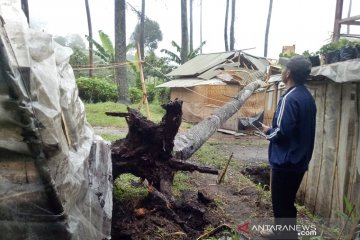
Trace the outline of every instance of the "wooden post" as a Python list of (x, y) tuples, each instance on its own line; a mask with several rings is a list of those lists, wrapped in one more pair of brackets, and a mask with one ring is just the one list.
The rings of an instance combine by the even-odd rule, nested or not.
[(144, 76), (143, 69), (143, 64), (140, 53), (140, 48), (139, 44), (137, 44), (138, 66), (139, 66), (140, 78), (142, 86), (142, 90), (143, 94), (142, 99), (139, 106), (139, 111), (141, 108), (143, 103), (144, 104), (145, 104), (147, 114), (147, 118), (150, 119), (150, 115), (149, 106), (147, 98), (147, 93), (146, 89)]
[(337, 0), (336, 3), (336, 8), (334, 24), (333, 39), (331, 40), (335, 41), (339, 39), (340, 37), (340, 31), (341, 25), (340, 20), (342, 19), (343, 1), (344, 0)]

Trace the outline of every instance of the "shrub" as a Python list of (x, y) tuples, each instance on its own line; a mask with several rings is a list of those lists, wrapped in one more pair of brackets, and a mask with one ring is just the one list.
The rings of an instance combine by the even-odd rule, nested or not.
[(102, 79), (97, 78), (93, 78), (81, 77), (75, 82), (77, 82), (79, 93), (80, 98), (86, 102), (91, 102), (93, 103), (111, 101), (116, 102), (117, 100), (117, 89), (115, 84), (112, 84)]
[(157, 101), (161, 104), (165, 104), (169, 102), (170, 98), (170, 89), (168, 88), (156, 88), (156, 97)]
[(155, 100), (157, 89), (156, 89), (154, 84), (148, 84), (146, 85), (147, 93), (148, 101), (151, 102), (153, 102)]
[(142, 98), (142, 94), (143, 96), (142, 90), (139, 89), (135, 87), (130, 87), (129, 89), (130, 99), (132, 103), (138, 103)]

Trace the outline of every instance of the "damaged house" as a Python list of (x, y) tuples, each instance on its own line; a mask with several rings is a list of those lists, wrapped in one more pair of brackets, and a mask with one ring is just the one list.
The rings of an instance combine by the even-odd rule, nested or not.
[[(171, 99), (180, 98), (183, 102), (183, 119), (188, 122), (198, 122), (209, 116), (218, 108), (222, 106), (238, 94), (244, 86), (257, 79), (264, 80), (267, 78), (267, 71), (270, 64), (265, 58), (257, 57), (238, 51), (220, 53), (202, 54), (195, 57), (168, 74), (173, 80), (162, 84), (156, 87), (167, 87), (171, 89)], [(237, 113), (224, 123), (222, 128), (237, 131), (241, 128), (239, 119), (242, 117), (252, 117), (263, 111), (265, 102), (265, 91), (262, 89), (252, 95)], [(271, 123), (271, 116), (265, 116), (264, 123)]]

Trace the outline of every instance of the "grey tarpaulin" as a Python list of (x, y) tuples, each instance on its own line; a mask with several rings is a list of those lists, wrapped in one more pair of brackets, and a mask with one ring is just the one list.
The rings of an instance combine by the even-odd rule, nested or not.
[(312, 70), (310, 74), (311, 75), (313, 80), (315, 80), (319, 79), (319, 77), (323, 76), (328, 78), (335, 82), (339, 83), (352, 82), (359, 82), (360, 80), (359, 74), (360, 64), (360, 59), (352, 59), (354, 60), (349, 60), (347, 61), (324, 65), (312, 68)]
[(4, 25), (0, 27), (0, 224), (0, 239), (110, 239), (112, 207), (112, 171), (109, 145), (93, 133), (91, 126), (87, 123), (83, 104), (79, 98), (72, 69), (68, 62), (73, 50), (57, 45), (52, 39), (51, 35), (29, 29), (25, 18), (17, 1), (8, 0), (0, 2), (0, 14), (4, 21)]

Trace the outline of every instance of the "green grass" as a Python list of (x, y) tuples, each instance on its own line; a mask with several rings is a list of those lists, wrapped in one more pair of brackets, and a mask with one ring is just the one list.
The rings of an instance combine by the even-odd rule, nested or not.
[[(126, 122), (124, 118), (114, 117), (108, 116), (104, 113), (109, 111), (116, 112), (128, 112), (125, 105), (112, 102), (106, 102), (104, 103), (93, 103), (85, 104), (86, 113), (87, 119), (92, 126), (115, 127), (126, 128), (127, 126)], [(155, 122), (159, 122), (164, 114), (162, 107), (156, 104), (149, 104), (150, 112), (150, 119)], [(141, 111), (146, 117), (146, 112), (145, 107), (142, 107)], [(139, 105), (138, 104), (134, 104), (129, 107), (137, 109)]]
[[(112, 102), (106, 102), (104, 103), (91, 103), (85, 104), (86, 114), (87, 119), (89, 123), (93, 126), (111, 127), (128, 128), (126, 123), (125, 118), (113, 117), (105, 115), (105, 112), (111, 111), (114, 112), (128, 112), (125, 105)], [(157, 103), (153, 103), (149, 105), (150, 113), (150, 120), (156, 123), (160, 122), (165, 112), (165, 110)], [(181, 126), (182, 129), (189, 129), (192, 125), (188, 123), (183, 122)], [(146, 117), (146, 111), (144, 105), (141, 110), (142, 114)], [(139, 104), (134, 104), (129, 107), (135, 108), (133, 109), (138, 109)], [(108, 134), (104, 138), (111, 141), (113, 138)], [(108, 136), (111, 139), (107, 139)]]
[(143, 186), (137, 187), (132, 186), (130, 182), (138, 182), (139, 178), (131, 174), (121, 174), (114, 182), (114, 189), (113, 191), (115, 198), (121, 202), (133, 202), (134, 200), (138, 200), (138, 201), (146, 197), (148, 193), (147, 189)]
[[(142, 186), (138, 187), (132, 186), (131, 182), (137, 182), (141, 179), (131, 174), (121, 174), (114, 182), (114, 194), (115, 198), (121, 202), (125, 203), (130, 202), (137, 202), (143, 199), (147, 196), (148, 192), (146, 187)], [(191, 186), (190, 179), (187, 173), (179, 172), (175, 174), (172, 191), (175, 197), (179, 197), (184, 190), (190, 190), (194, 187)]]
[(125, 135), (113, 134), (104, 133), (100, 135), (102, 136), (101, 137), (105, 140), (112, 142), (119, 139), (125, 138), (126, 135), (124, 134)]
[(188, 174), (184, 172), (177, 172), (174, 178), (172, 191), (173, 195), (177, 197), (180, 196), (183, 191), (187, 190), (191, 190), (193, 187), (190, 182), (190, 179)]
[[(211, 142), (206, 142), (194, 155), (195, 159), (201, 164), (214, 167), (218, 169), (223, 169), (226, 163), (230, 156), (227, 156), (219, 153), (219, 151), (216, 146), (220, 146), (221, 145), (210, 143)], [(230, 163), (230, 166), (234, 164), (234, 163), (233, 159)]]

